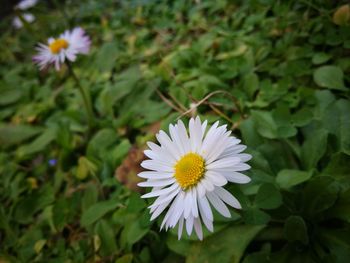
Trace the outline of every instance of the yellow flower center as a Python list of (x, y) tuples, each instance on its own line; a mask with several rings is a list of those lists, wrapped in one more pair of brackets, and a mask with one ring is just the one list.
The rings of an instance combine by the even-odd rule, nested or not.
[(69, 43), (64, 39), (57, 39), (53, 41), (49, 46), (50, 49), (53, 54), (56, 54), (60, 52), (62, 48), (63, 49), (67, 49), (69, 45)]
[(204, 175), (205, 169), (205, 162), (203, 158), (199, 155), (195, 153), (189, 153), (184, 156), (176, 163), (174, 167), (175, 169), (175, 177), (180, 186), (184, 189), (191, 187), (196, 185)]

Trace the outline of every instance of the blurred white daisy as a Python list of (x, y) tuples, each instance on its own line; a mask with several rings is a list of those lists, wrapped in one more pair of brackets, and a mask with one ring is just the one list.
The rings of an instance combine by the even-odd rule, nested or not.
[(28, 9), (36, 5), (38, 1), (39, 0), (23, 0), (19, 2), (16, 6), (17, 9), (24, 10)]
[(142, 196), (142, 198), (148, 198), (157, 197), (154, 203), (149, 207), (152, 214), (151, 220), (157, 218), (162, 212), (168, 208), (160, 228), (173, 228), (178, 224), (178, 238), (181, 238), (184, 224), (188, 235), (192, 233), (193, 227), (199, 239), (203, 239), (202, 221), (209, 231), (213, 231), (213, 217), (212, 208), (215, 208), (222, 216), (231, 217), (230, 213), (225, 203), (237, 209), (241, 208), (239, 201), (222, 187), (229, 182), (244, 184), (250, 182), (250, 178), (239, 172), (251, 169), (245, 162), (251, 159), (251, 155), (243, 153), (247, 146), (239, 144), (240, 140), (232, 136), (230, 131), (226, 130), (226, 125), (222, 126), (217, 122), (206, 131), (207, 121), (202, 122), (198, 116), (195, 120), (191, 117), (188, 131), (182, 121), (169, 126), (170, 136), (161, 130), (156, 136), (160, 146), (152, 142), (148, 142), (149, 149), (143, 153), (151, 160), (146, 160), (141, 163), (142, 168), (149, 169), (137, 175), (148, 180), (138, 184), (142, 187), (152, 187), (152, 191)]
[(65, 62), (66, 59), (72, 62), (76, 60), (77, 54), (87, 54), (89, 51), (91, 43), (90, 39), (82, 28), (78, 27), (71, 30), (72, 31), (67, 30), (57, 38), (49, 38), (47, 45), (40, 43), (38, 47), (37, 46), (38, 54), (32, 58), (39, 65), (40, 69), (42, 69), (50, 65), (54, 64), (56, 69), (59, 70), (61, 65)]
[[(32, 23), (35, 19), (34, 15), (30, 13), (24, 13), (22, 16), (24, 20), (28, 23)], [(15, 17), (12, 22), (13, 26), (18, 29), (23, 27), (23, 23), (19, 17)]]

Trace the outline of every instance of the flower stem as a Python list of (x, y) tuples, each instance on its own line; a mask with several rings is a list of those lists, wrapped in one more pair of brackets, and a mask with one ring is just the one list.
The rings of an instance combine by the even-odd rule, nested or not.
[(91, 99), (89, 95), (80, 83), (80, 82), (73, 69), (72, 65), (67, 60), (67, 65), (70, 75), (74, 80), (80, 92), (83, 99), (84, 105), (88, 116), (88, 120), (89, 130), (91, 130), (94, 124), (94, 115), (92, 107)]

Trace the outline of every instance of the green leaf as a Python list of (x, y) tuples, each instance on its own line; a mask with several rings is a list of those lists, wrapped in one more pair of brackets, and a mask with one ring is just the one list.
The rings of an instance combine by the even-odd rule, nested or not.
[(121, 73), (116, 77), (115, 81), (111, 84), (107, 84), (103, 90), (100, 94), (97, 100), (97, 107), (102, 114), (106, 114), (111, 113), (112, 110), (117, 101), (121, 99), (130, 93), (133, 92), (135, 87), (139, 81), (142, 75), (141, 74), (139, 67), (131, 67)]
[(56, 139), (56, 129), (54, 128), (49, 128), (46, 130), (39, 136), (36, 139), (30, 143), (22, 146), (18, 148), (17, 153), (18, 157), (22, 158), (22, 157), (36, 153), (42, 151), (47, 148), (47, 147), (52, 141)]
[(78, 161), (78, 165), (76, 173), (76, 177), (81, 180), (85, 179), (88, 175), (93, 175), (95, 176), (97, 171), (97, 167), (94, 163), (84, 156), (81, 156)]
[(251, 241), (265, 226), (257, 226), (237, 225), (225, 229), (208, 238), (201, 242), (197, 242), (191, 247), (190, 251), (186, 260), (187, 263), (200, 263), (204, 262), (217, 263), (238, 263), (243, 255), (246, 248)]
[(349, 134), (350, 126), (350, 120), (349, 116), (350, 108), (350, 102), (344, 99), (340, 99), (330, 104), (325, 108), (321, 117), (324, 125), (328, 131), (336, 136), (338, 142), (339, 150), (349, 155), (350, 155), (350, 132)]
[(310, 179), (312, 175), (312, 172), (300, 171), (301, 170), (284, 169), (279, 172), (276, 179), (276, 182), (281, 188), (288, 189), (292, 187), (302, 183)]
[(95, 233), (99, 236), (101, 243), (100, 250), (102, 255), (106, 256), (116, 254), (118, 251), (116, 241), (116, 237), (115, 232), (111, 225), (105, 220), (101, 219), (103, 220), (98, 221), (95, 227)]
[(271, 218), (270, 215), (262, 211), (257, 208), (249, 208), (243, 211), (243, 218), (246, 224), (255, 225), (264, 225), (268, 223)]
[(42, 128), (26, 125), (21, 125), (1, 124), (0, 122), (0, 145), (10, 146), (14, 144), (17, 144), (32, 137), (36, 135), (42, 131)]
[(326, 152), (328, 133), (326, 130), (322, 129), (317, 130), (317, 129), (312, 132), (309, 135), (302, 146), (301, 151), (301, 159), (306, 169), (311, 169), (316, 167), (318, 162)]
[(92, 157), (103, 159), (101, 160), (105, 159), (106, 153), (111, 146), (115, 143), (117, 138), (117, 134), (115, 130), (108, 128), (104, 128), (106, 129), (99, 130), (90, 141), (87, 147), (87, 157)]
[(323, 241), (323, 242), (327, 247), (333, 257), (334, 261), (332, 262), (342, 263), (346, 263), (349, 261), (350, 255), (350, 233), (349, 229), (343, 229), (335, 230), (327, 229), (323, 229), (320, 231), (320, 235)]
[(334, 206), (330, 209), (329, 214), (328, 214), (330, 218), (338, 218), (350, 223), (350, 189), (348, 189), (348, 190), (340, 194)]
[(2, 106), (6, 105), (11, 104), (18, 101), (21, 98), (22, 94), (21, 90), (13, 88), (9, 88), (11, 89), (0, 89), (0, 106)]
[(298, 216), (289, 216), (286, 221), (284, 227), (284, 234), (286, 238), (289, 242), (298, 241), (302, 242), (305, 245), (307, 245), (309, 241), (307, 229), (307, 227), (302, 217)]
[(313, 77), (315, 82), (318, 86), (331, 89), (342, 90), (346, 90), (344, 83), (343, 76), (344, 75), (342, 69), (336, 66), (322, 66), (314, 71)]
[(97, 202), (98, 198), (98, 190), (97, 186), (93, 184), (89, 184), (86, 188), (84, 192), (84, 194), (82, 198), (82, 211), (84, 212), (93, 205)]
[(288, 121), (290, 117), (288, 113), (285, 113), (277, 109), (273, 112), (261, 111), (252, 111), (252, 115), (253, 119), (256, 123), (257, 129), (260, 135), (269, 139), (283, 138), (287, 138), (291, 137), (295, 135), (297, 131)]
[(278, 207), (282, 204), (282, 198), (281, 194), (277, 188), (272, 184), (267, 183), (262, 185), (261, 185), (255, 198), (255, 202), (256, 206), (262, 209), (274, 209)]
[(133, 255), (131, 254), (128, 254), (124, 255), (116, 260), (115, 263), (132, 263), (133, 257)]
[(109, 212), (113, 210), (118, 206), (118, 202), (115, 200), (109, 200), (107, 201), (103, 201), (95, 204), (91, 206), (84, 212), (83, 212), (80, 223), (84, 227), (88, 226), (92, 224)]
[(332, 207), (335, 203), (337, 199), (340, 188), (339, 184), (331, 177), (323, 176), (318, 176), (309, 181), (303, 190), (302, 197), (302, 207), (303, 213), (309, 217), (313, 220), (320, 220), (321, 218), (318, 214)]
[(112, 70), (116, 63), (116, 61), (118, 54), (118, 48), (117, 43), (113, 42), (109, 42), (111, 43), (106, 43), (101, 47), (99, 48), (99, 52), (98, 52), (95, 65), (100, 71), (104, 72)]
[(143, 221), (149, 221), (150, 218), (147, 210), (144, 215), (144, 218), (135, 218), (135, 219), (128, 222), (126, 224), (121, 234), (121, 242), (123, 247), (130, 247), (138, 241), (144, 236), (148, 233), (150, 226), (149, 224), (146, 225)]
[(253, 97), (255, 93), (259, 88), (259, 79), (257, 74), (253, 73), (249, 73), (243, 77), (243, 88), (246, 93), (247, 93), (250, 98), (254, 98)]
[(34, 220), (34, 219), (33, 215), (44, 208), (48, 205), (52, 203), (55, 199), (52, 187), (50, 185), (46, 185), (41, 189), (37, 190), (30, 194), (26, 196), (26, 198), (21, 199), (19, 203), (16, 205), (14, 215), (15, 220), (24, 224), (28, 223)]
[(325, 63), (326, 62), (332, 57), (330, 54), (322, 53), (315, 53), (312, 58), (312, 63), (316, 65)]
[(166, 241), (168, 248), (176, 253), (181, 255), (185, 257), (190, 254), (191, 245), (190, 241), (182, 238), (180, 243), (179, 241), (175, 235), (168, 235), (168, 236)]

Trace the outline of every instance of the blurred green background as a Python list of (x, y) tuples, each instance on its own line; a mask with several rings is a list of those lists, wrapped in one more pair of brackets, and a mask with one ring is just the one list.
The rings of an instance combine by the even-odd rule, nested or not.
[[(42, 1), (28, 10), (11, 11), (0, 23), (0, 262), (139, 262), (232, 262), (254, 263), (277, 262), (348, 262), (350, 255), (350, 93), (350, 8), (347, 1), (321, 0), (287, 0), (211, 1), (207, 0), (141, 1), (92, 0), (68, 1)], [(227, 219), (215, 214), (214, 233), (205, 233), (204, 241), (184, 236), (179, 242), (174, 232), (159, 232), (159, 220), (149, 222), (148, 202), (140, 198), (140, 189), (136, 186), (146, 140), (154, 140), (155, 133), (180, 117), (184, 119), (196, 115), (213, 122), (217, 120), (228, 125), (248, 147), (247, 151), (253, 156), (249, 173), (253, 182), (241, 186), (230, 184), (227, 188), (242, 202), (242, 211), (231, 210), (232, 218)], [(92, 130), (88, 131), (87, 118), (79, 92), (64, 66), (58, 73), (52, 69), (40, 72), (32, 62), (36, 44), (77, 26), (84, 28), (93, 41), (90, 55), (79, 57), (74, 67), (80, 82), (91, 94), (96, 122)], [(31, 12), (36, 20), (19, 28), (12, 27), (13, 17)]]

